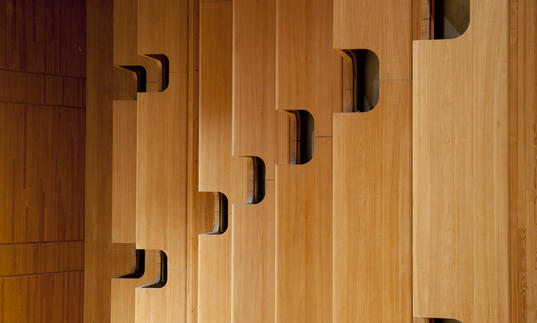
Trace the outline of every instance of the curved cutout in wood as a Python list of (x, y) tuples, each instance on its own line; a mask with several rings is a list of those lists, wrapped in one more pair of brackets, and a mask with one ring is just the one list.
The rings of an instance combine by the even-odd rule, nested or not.
[(144, 275), (145, 271), (145, 250), (143, 249), (136, 249), (136, 260), (133, 269), (130, 273), (116, 277), (114, 278), (123, 279), (138, 279), (140, 278)]
[(147, 75), (146, 70), (143, 66), (139, 65), (121, 65), (120, 67), (135, 73), (137, 78), (137, 92), (146, 92), (147, 88)]
[(314, 152), (314, 118), (307, 110), (286, 110), (290, 117), (289, 138), (289, 164), (305, 164), (312, 159)]
[(264, 198), (265, 194), (265, 166), (264, 162), (261, 158), (254, 156), (249, 156), (248, 169), (248, 195), (247, 204), (257, 204), (261, 202)]
[(343, 103), (351, 108), (345, 108), (346, 112), (366, 112), (371, 110), (378, 104), (379, 98), (379, 61), (378, 57), (373, 51), (365, 49), (348, 49), (343, 51), (350, 60), (352, 64), (345, 64), (349, 68), (345, 68), (345, 75), (344, 80), (353, 84), (343, 86), (352, 88), (352, 93), (348, 99), (352, 102), (349, 105)]
[(228, 200), (225, 194), (221, 193), (220, 191), (215, 194), (215, 223), (214, 228), (212, 234), (222, 234), (227, 230), (228, 226)]
[(169, 71), (170, 69), (169, 60), (166, 55), (162, 54), (146, 54), (146, 56), (150, 57), (158, 61), (160, 65), (162, 72), (162, 80), (160, 92), (162, 92), (166, 90), (169, 84)]
[(160, 253), (160, 271), (159, 275), (157, 279), (154, 283), (144, 286), (140, 287), (143, 288), (162, 288), (166, 285), (167, 281), (167, 270), (168, 272), (167, 263), (167, 256), (165, 252), (161, 250)]
[(470, 0), (428, 0), (423, 3), (424, 6), (428, 6), (428, 8), (422, 8), (421, 12), (423, 16), (420, 20), (422, 24), (422, 39), (453, 39), (459, 37), (468, 29), (470, 22)]

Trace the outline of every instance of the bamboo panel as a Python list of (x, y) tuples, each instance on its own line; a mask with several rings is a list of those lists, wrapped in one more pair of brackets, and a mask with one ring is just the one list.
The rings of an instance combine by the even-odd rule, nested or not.
[(330, 198), (332, 190), (332, 138), (315, 138), (315, 154), (310, 162), (304, 165), (278, 165), (276, 172), (276, 313), (276, 322), (320, 322), (327, 323), (332, 321), (332, 229), (332, 199)]
[(509, 68), (509, 192), (511, 252), (510, 253), (511, 295), (511, 322), (537, 322), (537, 287), (537, 260), (534, 256), (537, 252), (537, 220), (535, 216), (535, 201), (537, 193), (535, 185), (537, 181), (535, 170), (536, 157), (535, 143), (537, 124), (537, 101), (534, 90), (537, 86), (537, 63), (535, 59), (537, 52), (537, 2), (529, 0), (510, 2), (510, 29)]
[(459, 38), (447, 41), (419, 41), (414, 43), (413, 95), (413, 239), (414, 315), (418, 317), (437, 317), (452, 318), (464, 322), (509, 322), (509, 249), (508, 168), (508, 10), (507, 1), (493, 1), (473, 0), (471, 4), (471, 22), (467, 31)]

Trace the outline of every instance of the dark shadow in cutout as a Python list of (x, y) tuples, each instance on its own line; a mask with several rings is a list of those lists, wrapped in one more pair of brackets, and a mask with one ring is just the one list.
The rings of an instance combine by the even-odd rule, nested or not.
[(159, 276), (155, 282), (151, 284), (144, 286), (140, 287), (143, 288), (161, 288), (165, 286), (167, 282), (167, 274), (168, 270), (167, 265), (167, 256), (165, 252), (161, 250), (160, 253), (160, 271)]
[(432, 39), (453, 39), (458, 37), (466, 31), (469, 25), (470, 19), (470, 0), (431, 0), (430, 9), (431, 24), (430, 28), (432, 32)]
[(262, 159), (255, 156), (249, 157), (250, 161), (248, 165), (248, 197), (247, 204), (257, 204), (261, 202), (264, 198), (265, 194), (265, 165)]
[(146, 56), (150, 57), (159, 61), (162, 72), (162, 84), (160, 92), (166, 90), (169, 84), (169, 61), (166, 55), (162, 54), (146, 54)]
[(125, 65), (120, 67), (135, 73), (137, 78), (137, 92), (146, 92), (147, 88), (147, 75), (146, 70), (143, 66), (139, 65), (134, 65), (130, 66)]
[(289, 139), (289, 148), (290, 164), (305, 164), (312, 159), (314, 152), (314, 118), (307, 110), (287, 110), (290, 116)]
[(145, 250), (143, 249), (136, 249), (136, 262), (133, 269), (131, 273), (116, 277), (116, 278), (125, 279), (138, 279), (142, 277), (144, 275), (145, 271)]
[(378, 103), (380, 93), (379, 88), (379, 60), (377, 55), (372, 51), (365, 49), (355, 49), (351, 50), (342, 50), (349, 57), (352, 62), (352, 111), (346, 111), (349, 112), (366, 112), (372, 110)]
[(450, 319), (434, 318), (425, 318), (426, 321), (428, 321), (428, 323), (461, 323), (463, 322), (454, 319)]
[(212, 234), (220, 234), (224, 233), (227, 229), (228, 225), (228, 200), (224, 193), (217, 192), (215, 199), (215, 225)]

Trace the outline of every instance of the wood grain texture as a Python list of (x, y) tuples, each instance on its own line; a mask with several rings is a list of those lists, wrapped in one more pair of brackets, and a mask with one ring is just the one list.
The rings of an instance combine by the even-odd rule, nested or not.
[(332, 199), (332, 138), (315, 138), (315, 154), (310, 162), (304, 165), (278, 165), (276, 171), (276, 323), (288, 322), (332, 322)]
[(162, 1), (142, 0), (138, 0), (138, 52), (140, 55), (153, 54), (166, 54), (170, 63), (170, 73), (188, 72), (188, 12), (188, 0), (172, 1), (168, 0)]
[[(199, 191), (220, 192), (227, 196), (229, 209), (233, 203), (244, 203), (247, 199), (247, 158), (232, 157), (232, 1), (202, 1), (200, 5), (200, 102), (199, 131), (200, 135), (199, 146)], [(198, 323), (231, 322), (231, 248), (232, 214), (228, 212), (228, 230), (221, 235), (207, 234), (199, 235), (199, 251), (198, 302)]]
[(342, 112), (342, 58), (333, 48), (333, 1), (318, 0), (314, 1), (277, 1), (277, 109), (282, 110), (306, 110), (312, 114), (314, 121), (314, 158), (304, 165), (277, 165), (276, 172), (276, 322), (320, 322), (327, 323), (332, 321), (332, 137), (333, 112)]
[[(376, 53), (379, 59), (381, 80), (396, 79), (408, 79), (411, 72), (411, 63), (410, 59), (412, 51), (408, 41), (412, 39), (412, 0), (394, 1), (366, 1), (344, 0), (334, 0), (334, 49), (368, 49)], [(385, 95), (380, 92), (380, 96)]]
[[(0, 323), (59, 322), (82, 322), (83, 297), (84, 181), (85, 109), (85, 2), (75, 3), (67, 0), (47, 1), (42, 0), (30, 1), (1, 0), (0, 5), (0, 300)], [(73, 27), (72, 20), (78, 20), (78, 24)]]
[(369, 49), (379, 57), (379, 102), (374, 109), (365, 113), (344, 113), (334, 115), (333, 168), (333, 321), (338, 323), (355, 322), (412, 322), (411, 257), (411, 86), (412, 1), (362, 1), (334, 0), (334, 48), (339, 49)]
[(231, 298), (231, 322), (253, 322), (266, 323), (275, 321), (275, 236), (275, 220), (274, 216), (275, 210), (275, 188), (274, 181), (266, 181), (265, 198), (258, 204), (235, 204), (232, 208), (232, 247), (231, 255), (232, 259)]
[(379, 103), (373, 110), (365, 113), (354, 113), (336, 114), (334, 126), (333, 185), (333, 236), (334, 322), (412, 322), (411, 279), (411, 201), (410, 197), (411, 183), (410, 99), (411, 95), (410, 81), (402, 80), (381, 83)]
[(123, 66), (143, 66), (146, 72), (147, 91), (158, 91), (162, 85), (162, 72), (159, 64), (154, 60), (145, 56), (138, 55), (137, 45), (138, 27), (138, 1), (126, 0), (114, 0), (114, 15), (113, 19), (114, 37), (113, 41), (114, 65), (118, 67)]
[(413, 81), (413, 239), (414, 315), (418, 317), (437, 317), (452, 318), (464, 322), (509, 322), (509, 244), (508, 163), (508, 2), (475, 0), (471, 2), (471, 21), (468, 30), (457, 39), (442, 41), (414, 41)]
[(244, 0), (234, 0), (233, 5), (233, 150), (234, 156), (256, 156), (261, 158), (266, 166), (266, 179), (274, 179), (274, 166), (278, 163), (287, 163), (289, 159), (288, 148), (288, 118), (285, 113), (275, 111), (276, 103), (275, 99), (276, 83), (276, 33), (275, 0), (262, 0), (258, 1)]
[(134, 251), (131, 244), (111, 244), (112, 204), (112, 149), (113, 119), (112, 100), (124, 98), (120, 96), (132, 90), (132, 77), (126, 73), (119, 73), (113, 66), (113, 2), (108, 0), (87, 1), (87, 65), (86, 156), (86, 206), (85, 229), (84, 322), (111, 322), (111, 278), (130, 272), (133, 263)]
[(312, 115), (315, 121), (315, 136), (332, 136), (332, 112), (340, 112), (342, 106), (341, 97), (342, 75), (342, 58), (332, 47), (333, 39), (333, 0), (309, 0), (291, 1), (277, 0), (277, 7), (277, 108), (281, 110), (298, 109), (308, 110)]
[(511, 322), (525, 323), (537, 321), (537, 257), (537, 220), (535, 216), (535, 201), (537, 193), (537, 179), (535, 171), (536, 163), (536, 156), (535, 143), (537, 124), (537, 99), (534, 90), (537, 86), (537, 64), (535, 58), (537, 54), (537, 3), (533, 1), (510, 1), (509, 18), (509, 171), (510, 244), (511, 304)]
[(130, 243), (134, 244), (136, 240), (136, 171), (137, 111), (137, 102), (133, 100), (118, 100), (113, 102), (113, 140), (112, 171), (112, 242), (123, 243)]

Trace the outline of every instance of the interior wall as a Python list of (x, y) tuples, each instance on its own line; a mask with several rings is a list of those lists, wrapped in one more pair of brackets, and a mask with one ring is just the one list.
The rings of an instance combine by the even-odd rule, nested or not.
[(83, 289), (85, 122), (85, 1), (73, 0), (0, 0), (0, 310), (0, 323), (51, 322), (82, 322)]

